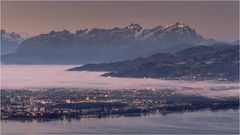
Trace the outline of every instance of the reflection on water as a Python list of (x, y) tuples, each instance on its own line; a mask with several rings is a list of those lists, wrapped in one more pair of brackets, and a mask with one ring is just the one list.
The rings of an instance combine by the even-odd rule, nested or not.
[(1, 121), (2, 133), (24, 133), (22, 134), (31, 133), (73, 133), (91, 133), (95, 134), (102, 133), (102, 134), (107, 133), (123, 133), (121, 134), (128, 133), (136, 134), (139, 133), (171, 133), (175, 134), (194, 133), (209, 133), (213, 134), (222, 133), (220, 134), (232, 133), (239, 134), (239, 110), (222, 110), (214, 112), (207, 110), (203, 111), (190, 112), (178, 113), (172, 113), (164, 115), (158, 113), (140, 117), (118, 117), (100, 118), (102, 119), (94, 118), (83, 118), (79, 120), (75, 119), (67, 120), (57, 120), (44, 122), (34, 121), (27, 121), (23, 122), (19, 121)]
[[(220, 134), (229, 133), (239, 133), (239, 110), (218, 111), (216, 112), (206, 110), (202, 111), (179, 113), (173, 113), (165, 115), (159, 114), (155, 114), (139, 117), (119, 117), (103, 118), (99, 119), (95, 118), (83, 118), (79, 120), (75, 119), (68, 120), (40, 121), (1, 121), (1, 130), (4, 135), (9, 133), (14, 134), (55, 133), (89, 133), (93, 134), (106, 133), (130, 133), (135, 134), (142, 133), (140, 134), (149, 133), (171, 133), (176, 134), (183, 133), (222, 133)], [(191, 82), (187, 81), (175, 81), (152, 79), (115, 78), (114, 77), (110, 78), (101, 77), (102, 72), (69, 72), (64, 70), (75, 66), (44, 65), (2, 65), (1, 72), (1, 84), (2, 88), (18, 89), (21, 88), (49, 88), (53, 87), (78, 88), (93, 88), (116, 89), (120, 89), (122, 88), (127, 89), (138, 88), (142, 89), (147, 88), (170, 88), (181, 92), (193, 94), (203, 94), (207, 96), (239, 96), (239, 83), (228, 83), (208, 81)]]

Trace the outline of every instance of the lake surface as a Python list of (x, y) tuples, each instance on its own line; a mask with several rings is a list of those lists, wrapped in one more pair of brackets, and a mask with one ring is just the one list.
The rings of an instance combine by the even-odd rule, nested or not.
[(31, 122), (9, 121), (1, 121), (2, 134), (59, 134), (57, 133), (66, 134), (77, 134), (82, 133), (95, 134), (106, 133), (117, 134), (115, 133), (122, 134), (130, 133), (133, 134), (145, 134), (149, 133), (154, 134), (158, 133), (167, 134), (185, 134), (189, 133), (194, 134), (201, 134), (205, 133), (212, 134), (239, 134), (239, 110), (221, 110), (216, 112), (212, 112), (208, 110), (203, 111), (192, 112), (178, 113), (174, 113), (165, 115), (159, 114), (152, 114), (147, 116), (137, 117), (126, 117), (104, 118), (99, 119), (95, 118), (86, 118), (78, 120), (62, 120), (43, 122), (39, 122), (35, 121)]
[(114, 89), (150, 89), (157, 88), (162, 89), (167, 88), (174, 89), (187, 94), (199, 94), (207, 96), (239, 96), (239, 83), (232, 83), (209, 81), (179, 81), (173, 80), (147, 79), (125, 78), (103, 77), (99, 76), (105, 72), (92, 72), (64, 71), (70, 68), (77, 66), (75, 65), (14, 65), (1, 65), (1, 88), (15, 89), (26, 88), (34, 89), (49, 88), (91, 88)]
[[(158, 114), (152, 114), (147, 116), (137, 117), (125, 117), (103, 118), (99, 119), (93, 118), (86, 118), (78, 120), (60, 120), (43, 122), (31, 121), (33, 122), (10, 121), (1, 121), (1, 128), (2, 134), (45, 134), (49, 133), (54, 134), (63, 133), (89, 133), (93, 134), (106, 133), (117, 133), (124, 134), (129, 133), (133, 134), (160, 133), (182, 134), (191, 133), (209, 133), (214, 134), (239, 133), (239, 110), (229, 110), (213, 112), (207, 110), (205, 111), (179, 113), (174, 113), (166, 115)], [(1, 65), (1, 88), (12, 89), (17, 89), (24, 88), (32, 90), (46, 88), (91, 88), (114, 89), (151, 89), (156, 88), (161, 89), (170, 88), (188, 94), (201, 94), (201, 95), (214, 97), (239, 96), (239, 83), (232, 83), (209, 81), (178, 81), (154, 79), (143, 79), (125, 78), (103, 77), (99, 76), (104, 72), (74, 72), (64, 71), (75, 66), (69, 65), (70, 66), (62, 65)]]

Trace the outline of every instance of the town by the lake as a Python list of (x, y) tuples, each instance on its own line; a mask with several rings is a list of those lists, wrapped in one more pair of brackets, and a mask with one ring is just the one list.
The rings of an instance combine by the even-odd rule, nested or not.
[(1, 119), (14, 120), (32, 120), (34, 119), (49, 120), (71, 118), (77, 118), (75, 119), (95, 117), (98, 118), (112, 116), (139, 116), (146, 115), (150, 113), (159, 112), (167, 115), (168, 113), (189, 111), (204, 110), (208, 110), (235, 109), (239, 109), (239, 97), (231, 97), (213, 98), (204, 96), (187, 94), (182, 94), (172, 89), (135, 89), (127, 90), (123, 89), (115, 90), (93, 89), (78, 89), (53, 88), (49, 89), (34, 90), (24, 89), (19, 89), (15, 90), (1, 89)]

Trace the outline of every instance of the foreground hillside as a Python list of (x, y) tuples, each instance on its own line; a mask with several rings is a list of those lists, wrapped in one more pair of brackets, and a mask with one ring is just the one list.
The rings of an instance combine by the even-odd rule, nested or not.
[(90, 64), (84, 65), (80, 67), (69, 69), (69, 71), (108, 71), (108, 73), (102, 75), (104, 76), (121, 77), (131, 77), (142, 78), (146, 77), (153, 78), (176, 79), (193, 80), (213, 80), (211, 79), (234, 81), (239, 79), (239, 45), (221, 44), (217, 44), (210, 46), (199, 46), (190, 48), (177, 52), (173, 54), (158, 54), (150, 56), (146, 58), (139, 58), (132, 60), (128, 60), (119, 62), (99, 64)]

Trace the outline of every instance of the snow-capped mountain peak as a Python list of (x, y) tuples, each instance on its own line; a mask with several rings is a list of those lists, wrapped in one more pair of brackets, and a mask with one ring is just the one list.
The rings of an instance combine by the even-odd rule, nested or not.
[(138, 38), (142, 40), (148, 39), (153, 37), (154, 35), (156, 37), (157, 36), (163, 31), (164, 27), (160, 25), (153, 28), (149, 29), (147, 29), (143, 30), (141, 34), (139, 34)]
[(120, 28), (121, 27), (116, 27), (109, 29), (98, 28), (86, 29), (81, 29), (77, 31), (74, 33), (72, 33), (66, 30), (61, 31), (57, 32), (53, 31), (47, 34), (41, 34), (33, 38), (33, 40), (43, 41), (47, 41), (52, 39), (57, 40), (65, 41), (69, 40), (69, 41), (74, 39), (74, 41), (87, 43), (91, 41), (91, 44), (95, 42), (97, 43), (102, 42), (110, 42), (111, 44), (115, 42), (119, 43), (124, 42), (144, 44), (168, 44), (195, 43), (200, 43), (206, 40), (199, 35), (198, 35), (196, 31), (187, 25), (186, 24), (177, 22), (177, 23), (172, 24), (164, 27), (160, 25), (157, 26), (149, 29), (143, 29), (141, 25), (132, 23), (130, 25)]
[(183, 23), (176, 22), (176, 23), (162, 27), (161, 25), (150, 29), (143, 30), (143, 31), (138, 38), (138, 39), (143, 40), (145, 40), (157, 43), (164, 42), (172, 42), (179, 43), (188, 41), (192, 42), (201, 41), (203, 38), (199, 35), (196, 32), (196, 31), (187, 25)]
[(141, 30), (143, 28), (138, 24), (131, 23), (129, 26), (125, 27), (127, 29), (134, 30), (132, 31), (137, 31), (137, 32)]
[(196, 31), (184, 23), (176, 22), (176, 23), (169, 25), (165, 26), (159, 25), (155, 27), (148, 29), (143, 29), (142, 25), (132, 23), (129, 25), (123, 28), (115, 27), (111, 29), (100, 29), (96, 28), (90, 29), (80, 30), (76, 32), (77, 36), (82, 37), (82, 39), (87, 40), (85, 39), (98, 40), (109, 40), (110, 38), (119, 39), (127, 39), (131, 40), (152, 42), (156, 43), (172, 41), (178, 43), (176, 42), (180, 42), (183, 40), (190, 40), (188, 41), (195, 40), (201, 40), (202, 38), (201, 36), (196, 33)]
[(177, 22), (169, 25), (166, 25), (165, 28), (169, 28), (176, 27), (174, 28), (178, 27), (179, 28), (190, 27), (184, 23)]

